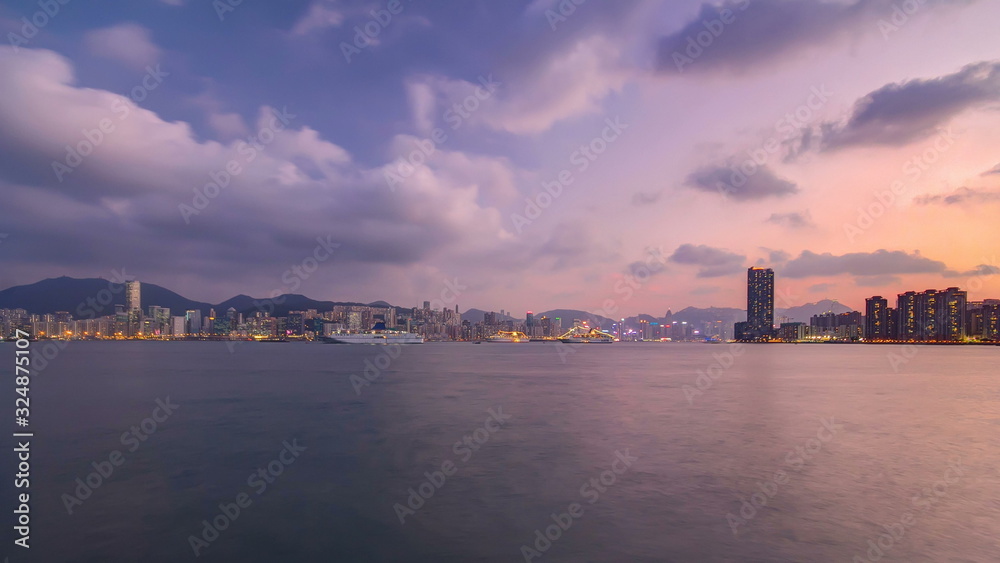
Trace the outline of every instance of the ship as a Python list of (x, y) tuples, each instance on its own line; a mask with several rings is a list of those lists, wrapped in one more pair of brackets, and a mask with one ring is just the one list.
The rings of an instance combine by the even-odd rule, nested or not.
[(501, 331), (485, 339), (485, 342), (498, 343), (526, 343), (530, 342), (530, 337), (521, 332), (511, 331)]
[(595, 328), (591, 328), (585, 324), (583, 325), (575, 326), (557, 339), (561, 342), (568, 343), (588, 344), (591, 343), (612, 343), (616, 341), (615, 336)]
[(424, 338), (417, 334), (401, 331), (387, 329), (383, 322), (379, 322), (369, 331), (337, 331), (321, 337), (322, 342), (334, 344), (420, 344), (424, 343)]

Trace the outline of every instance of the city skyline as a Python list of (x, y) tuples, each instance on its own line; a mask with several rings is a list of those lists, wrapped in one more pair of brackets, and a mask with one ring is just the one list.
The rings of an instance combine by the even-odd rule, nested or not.
[[(744, 295), (725, 279), (752, 266), (770, 266), (783, 281), (784, 298), (804, 303), (833, 296), (860, 309), (867, 297), (901, 288), (963, 287), (982, 295), (1000, 295), (1000, 258), (979, 242), (994, 238), (1000, 179), (996, 152), (1000, 74), (991, 25), (1000, 15), (997, 3), (931, 0), (902, 15), (891, 0), (840, 2), (721, 1), (588, 3), (554, 19), (555, 0), (443, 7), (409, 2), (392, 18), (359, 3), (300, 0), (267, 7), (244, 3), (229, 12), (185, 2), (112, 3), (112, 9), (54, 16), (33, 33), (23, 8), (0, 3), (0, 32), (20, 39), (0, 45), (0, 69), (8, 79), (0, 89), (0, 191), (0, 288), (57, 276), (98, 277), (123, 268), (142, 280), (155, 280), (202, 301), (217, 301), (236, 294), (302, 293), (325, 299), (422, 303), (458, 282), (462, 302), (526, 312), (545, 302), (597, 312), (614, 299), (617, 317), (690, 306), (741, 306)], [(378, 30), (380, 39), (356, 46), (356, 28)]]
[[(882, 295), (867, 298), (863, 312), (854, 310), (838, 313), (831, 310), (810, 315), (809, 324), (786, 317), (776, 318), (776, 279), (772, 268), (747, 268), (745, 320), (721, 317), (695, 322), (672, 320), (670, 310), (662, 320), (648, 314), (612, 320), (586, 311), (548, 310), (537, 315), (527, 310), (523, 323), (511, 313), (470, 309), (482, 315), (482, 320), (464, 317), (459, 305), (424, 299), (422, 307), (403, 307), (383, 302), (367, 304), (324, 303), (308, 299), (296, 309), (285, 304), (289, 296), (273, 296), (269, 299), (252, 300), (253, 311), (244, 306), (199, 304), (200, 309), (187, 309), (183, 315), (171, 315), (172, 309), (147, 301), (143, 309), (142, 284), (137, 279), (109, 283), (95, 296), (90, 296), (74, 310), (43, 314), (33, 313), (24, 308), (0, 308), (0, 338), (10, 338), (21, 330), (37, 338), (81, 339), (104, 338), (210, 338), (228, 340), (263, 338), (318, 338), (336, 331), (392, 330), (415, 333), (434, 340), (482, 340), (500, 331), (517, 331), (533, 338), (555, 338), (566, 328), (591, 325), (596, 330), (610, 331), (621, 341), (632, 340), (774, 342), (809, 342), (813, 341), (962, 343), (994, 342), (1000, 339), (1000, 299), (969, 300), (968, 292), (957, 287), (898, 293), (894, 309)], [(124, 293), (124, 303), (114, 303), (115, 293)], [(287, 314), (277, 313), (282, 304)]]

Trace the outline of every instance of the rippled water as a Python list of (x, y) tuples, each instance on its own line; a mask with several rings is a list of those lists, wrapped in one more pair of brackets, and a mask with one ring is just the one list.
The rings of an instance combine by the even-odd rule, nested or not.
[[(4, 545), (11, 561), (178, 562), (196, 558), (189, 540), (243, 492), (250, 503), (205, 546), (199, 561), (613, 561), (1000, 561), (1000, 347), (922, 347), (913, 355), (896, 346), (760, 345), (733, 350), (728, 344), (622, 344), (568, 348), (544, 344), (430, 344), (404, 348), (392, 359), (389, 348), (311, 344), (244, 344), (231, 351), (222, 343), (72, 343), (35, 376), (32, 393), (32, 557)], [(117, 449), (125, 461), (68, 515), (65, 497)], [(167, 398), (179, 406), (142, 441), (121, 438)], [(264, 490), (248, 476), (268, 465), (280, 473)], [(367, 359), (382, 368), (361, 386)], [(3, 364), (13, 365), (11, 345), (0, 347)], [(5, 405), (14, 403), (10, 382), (2, 389)], [(14, 492), (4, 477), (4, 511)], [(295, 458), (283, 443), (306, 448)]]

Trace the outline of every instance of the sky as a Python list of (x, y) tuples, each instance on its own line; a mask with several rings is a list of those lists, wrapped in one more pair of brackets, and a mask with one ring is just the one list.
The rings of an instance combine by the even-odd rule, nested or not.
[(295, 292), (319, 299), (417, 305), (428, 299), (453, 307), (516, 311), (574, 308), (609, 315), (661, 314), (688, 306), (745, 306), (747, 266), (775, 268), (778, 308), (831, 298), (861, 309), (867, 296), (955, 286), (970, 290), (970, 299), (1000, 298), (997, 210), (1000, 206), (1000, 3), (983, 0), (648, 0), (360, 1), (146, 0), (50, 3), (0, 1), (0, 289), (58, 276), (113, 278), (116, 272), (172, 289), (191, 299), (216, 303), (239, 293), (260, 297)]

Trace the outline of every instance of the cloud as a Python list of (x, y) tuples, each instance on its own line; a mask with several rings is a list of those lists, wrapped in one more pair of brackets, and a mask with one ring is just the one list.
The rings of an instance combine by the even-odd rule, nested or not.
[(898, 276), (892, 275), (876, 275), (874, 276), (859, 276), (855, 278), (855, 284), (860, 287), (875, 287), (898, 286), (902, 285), (902, 281)]
[(700, 286), (690, 291), (691, 294), (696, 295), (709, 295), (718, 293), (722, 289), (716, 286)]
[[(775, 61), (800, 56), (805, 52), (818, 50), (839, 39), (858, 35), (858, 29), (876, 32), (878, 19), (891, 17), (896, 0), (821, 1), (817, 0), (727, 0), (720, 3), (703, 3), (697, 15), (689, 20), (679, 30), (659, 40), (658, 65), (662, 71), (674, 74), (687, 73), (718, 73), (741, 74), (757, 67), (772, 65)], [(969, 4), (968, 0), (924, 0), (920, 3), (935, 6)], [(711, 24), (712, 30), (705, 22), (716, 22), (720, 24)], [(731, 23), (723, 24), (723, 16)], [(922, 9), (917, 17), (928, 10)], [(703, 38), (699, 46), (699, 33)]]
[[(393, 193), (388, 188), (383, 171), (395, 163), (374, 166), (359, 164), (345, 149), (325, 139), (299, 117), (289, 116), (289, 125), (269, 132), (267, 143), (249, 160), (238, 142), (200, 141), (188, 123), (167, 121), (155, 112), (133, 105), (124, 118), (111, 110), (122, 97), (103, 90), (75, 86), (70, 62), (51, 51), (0, 47), (0, 159), (0, 189), (4, 194), (0, 223), (24, 242), (4, 251), (22, 272), (104, 271), (127, 264), (147, 279), (157, 275), (176, 279), (178, 271), (198, 272), (195, 276), (263, 292), (282, 285), (280, 275), (296, 257), (313, 251), (318, 236), (339, 242), (337, 265), (310, 281), (316, 287), (365, 288), (366, 275), (381, 281), (390, 293), (415, 282), (405, 274), (440, 280), (431, 264), (452, 263), (454, 272), (511, 272), (517, 265), (558, 255), (569, 264), (590, 261), (600, 240), (559, 246), (544, 238), (514, 237), (502, 212), (486, 203), (492, 198), (514, 197), (517, 171), (507, 160), (438, 149)], [(107, 117), (116, 125), (95, 150), (59, 182), (51, 165), (66, 160), (66, 145)], [(187, 225), (180, 210), (233, 160), (241, 168)], [(272, 108), (263, 107), (250, 127), (255, 136), (275, 122)], [(401, 137), (392, 142), (399, 152), (412, 150), (414, 139)], [(486, 279), (497, 276), (481, 273), (476, 276)], [(573, 229), (562, 229), (574, 240)]]
[(992, 169), (983, 173), (983, 176), (995, 175), (1000, 174), (1000, 164), (999, 164)]
[(947, 205), (972, 204), (980, 204), (1000, 202), (1000, 191), (992, 191), (966, 187), (962, 187), (948, 194), (924, 195), (918, 197), (914, 200), (917, 204), (924, 205), (938, 204)]
[(920, 79), (886, 85), (857, 101), (850, 116), (842, 124), (826, 123), (821, 126), (823, 150), (863, 145), (901, 146), (929, 137), (945, 126), (951, 119), (964, 112), (1000, 100), (1000, 62), (981, 62), (967, 66), (956, 73), (932, 79)]
[(811, 213), (807, 210), (802, 212), (776, 213), (772, 214), (765, 222), (783, 226), (792, 229), (810, 229), (816, 226), (811, 217)]
[(602, 113), (602, 102), (608, 94), (622, 88), (630, 75), (620, 67), (620, 46), (601, 35), (593, 35), (563, 47), (533, 64), (520, 69), (516, 74), (488, 76), (499, 84), (488, 99), (476, 98), (477, 89), (483, 96), (481, 80), (473, 82), (438, 76), (413, 77), (408, 84), (415, 121), (422, 126), (427, 127), (430, 111), (428, 100), (438, 100), (442, 106), (439, 113), (471, 99), (476, 106), (468, 121), (494, 129), (520, 135), (533, 135), (546, 132), (559, 122), (583, 116)]
[(836, 284), (830, 283), (818, 283), (820, 284), (815, 284), (807, 288), (807, 290), (812, 293), (826, 293), (835, 288), (836, 288)]
[(633, 194), (631, 201), (633, 205), (640, 206), (645, 206), (655, 204), (662, 198), (663, 192), (662, 191), (648, 192), (640, 191)]
[(344, 14), (332, 2), (321, 0), (312, 3), (305, 14), (298, 20), (291, 30), (291, 35), (301, 37), (330, 28), (338, 27), (344, 22)]
[(944, 272), (944, 277), (953, 278), (964, 277), (962, 278), (983, 277), (987, 277), (996, 275), (1000, 275), (1000, 267), (989, 264), (982, 264), (971, 270), (965, 271), (960, 271), (948, 270)]
[(150, 31), (143, 26), (133, 23), (125, 23), (110, 27), (87, 32), (84, 37), (84, 45), (91, 54), (105, 58), (116, 60), (132, 68), (141, 69), (156, 62), (161, 54), (161, 50), (153, 43)]
[(685, 185), (701, 191), (723, 195), (738, 201), (747, 201), (760, 200), (771, 197), (783, 197), (799, 192), (799, 188), (793, 183), (776, 176), (768, 167), (758, 168), (755, 174), (748, 176), (738, 170), (721, 166), (705, 166), (690, 174), (685, 181)]
[[(674, 73), (687, 72), (716, 72), (743, 73), (749, 68), (766, 63), (821, 44), (842, 31), (861, 17), (871, 3), (863, 0), (852, 4), (828, 2), (771, 0), (727, 0), (719, 5), (708, 3), (702, 4), (698, 14), (676, 32), (663, 38), (659, 46), (659, 65), (662, 70)], [(722, 26), (720, 33), (713, 34), (703, 22), (718, 21), (722, 25), (723, 11), (731, 13), (725, 18), (733, 22)], [(698, 44), (697, 36), (707, 31), (712, 40)]]
[(736, 273), (742, 270), (747, 257), (726, 250), (703, 245), (682, 244), (667, 260), (679, 264), (700, 266), (697, 276), (701, 278), (719, 277)]
[(850, 253), (838, 256), (829, 253), (817, 254), (810, 251), (803, 251), (800, 256), (787, 263), (780, 273), (787, 278), (803, 278), (817, 276), (832, 276), (847, 274), (858, 276), (878, 276), (898, 274), (943, 273), (947, 268), (943, 262), (931, 260), (916, 253), (911, 254), (901, 251), (890, 251), (881, 249), (870, 253)]
[(241, 115), (234, 113), (211, 113), (208, 118), (208, 125), (225, 139), (228, 140), (238, 137), (244, 137), (249, 134), (249, 130)]
[(791, 258), (791, 255), (785, 251), (779, 250), (769, 249), (763, 247), (760, 249), (768, 253), (768, 262), (772, 264), (778, 264), (786, 262)]

